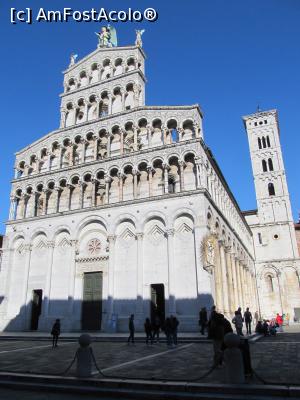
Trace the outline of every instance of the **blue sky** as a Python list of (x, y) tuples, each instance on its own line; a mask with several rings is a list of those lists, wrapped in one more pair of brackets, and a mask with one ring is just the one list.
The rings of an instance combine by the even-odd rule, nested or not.
[(103, 7), (120, 10), (130, 7), (140, 10), (150, 7), (155, 7), (160, 17), (155, 23), (116, 23), (120, 46), (134, 44), (135, 28), (146, 29), (143, 39), (147, 56), (146, 67), (147, 80), (146, 101), (147, 105), (170, 105), (199, 103), (204, 113), (204, 129), (205, 141), (212, 150), (242, 210), (253, 209), (256, 205), (252, 174), (247, 139), (241, 117), (255, 111), (258, 103), (263, 110), (278, 108), (279, 114), (282, 146), (294, 216), (297, 220), (300, 207), (299, 174), (299, 151), (300, 147), (299, 122), (300, 94), (300, 1), (293, 0), (188, 0), (184, 2), (176, 0), (103, 1), (87, 0), (2, 0), (0, 7), (1, 63), (1, 136), (0, 159), (0, 232), (4, 232), (4, 222), (8, 217), (10, 182), (13, 175), (14, 153), (50, 131), (56, 129), (59, 123), (59, 95), (62, 91), (62, 72), (68, 64), (70, 53), (74, 51), (81, 58), (96, 48), (97, 39), (94, 33), (101, 25), (95, 22), (83, 23), (58, 23), (10, 24), (10, 8), (32, 7), (34, 11), (42, 7), (51, 10), (58, 10), (68, 6), (79, 10)]

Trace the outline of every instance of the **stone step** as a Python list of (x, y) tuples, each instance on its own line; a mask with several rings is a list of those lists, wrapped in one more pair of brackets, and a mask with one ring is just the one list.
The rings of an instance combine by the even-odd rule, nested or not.
[(40, 391), (63, 393), (78, 393), (88, 395), (96, 395), (102, 398), (125, 399), (161, 400), (210, 399), (229, 399), (238, 400), (247, 398), (253, 400), (285, 399), (289, 397), (296, 398), (300, 398), (300, 388), (298, 387), (276, 385), (252, 385), (248, 384), (240, 385), (216, 384), (205, 384), (182, 381), (150, 381), (139, 379), (97, 379), (93, 378), (85, 379), (80, 379), (72, 377), (59, 377), (51, 375), (43, 375), (0, 372), (0, 386), (14, 389)]

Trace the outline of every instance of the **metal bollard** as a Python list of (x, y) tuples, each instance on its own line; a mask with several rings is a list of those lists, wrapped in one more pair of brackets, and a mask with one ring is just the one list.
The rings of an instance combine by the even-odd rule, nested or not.
[(78, 342), (80, 346), (76, 353), (76, 359), (77, 363), (76, 370), (76, 376), (80, 378), (84, 378), (91, 377), (92, 375), (92, 367), (93, 361), (91, 348), (89, 346), (91, 342), (91, 338), (90, 335), (86, 334), (82, 334), (79, 338)]
[(224, 338), (224, 342), (226, 346), (224, 353), (225, 369), (225, 373), (226, 383), (237, 384), (245, 382), (244, 370), (244, 366), (242, 353), (239, 347), (240, 345), (240, 339), (239, 335), (232, 333), (227, 333)]

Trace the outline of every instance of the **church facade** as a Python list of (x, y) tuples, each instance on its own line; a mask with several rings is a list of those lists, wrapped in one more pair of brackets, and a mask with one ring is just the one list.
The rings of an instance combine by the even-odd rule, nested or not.
[[(15, 176), (12, 182), (10, 213), (4, 240), (0, 280), (0, 329), (5, 330), (49, 330), (55, 318), (61, 318), (63, 331), (127, 331), (129, 314), (135, 314), (136, 328), (142, 330), (145, 317), (164, 319), (168, 315), (177, 315), (182, 332), (197, 330), (199, 309), (204, 306), (210, 308), (213, 304), (229, 318), (239, 306), (258, 310), (264, 315), (274, 312), (289, 312), (294, 316), (294, 308), (300, 307), (299, 294), (299, 267), (292, 230), (292, 217), (277, 130), (277, 112), (257, 113), (244, 119), (249, 138), (254, 171), (257, 176), (258, 211), (242, 213), (210, 149), (205, 145), (202, 124), (202, 112), (198, 105), (184, 106), (145, 106), (145, 54), (139, 41), (135, 46), (119, 47), (100, 47), (77, 63), (73, 57), (64, 75), (64, 91), (61, 95), (60, 127), (16, 153)], [(273, 171), (258, 171), (259, 160), (264, 156), (268, 160), (274, 154)], [(270, 147), (257, 150), (258, 136), (266, 135), (262, 130), (268, 131)], [(265, 183), (271, 191), (271, 182), (276, 193), (265, 192)], [(269, 121), (262, 128), (259, 124), (261, 119)]]

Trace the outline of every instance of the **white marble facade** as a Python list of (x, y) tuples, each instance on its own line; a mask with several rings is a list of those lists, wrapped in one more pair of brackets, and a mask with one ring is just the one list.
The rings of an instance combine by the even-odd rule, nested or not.
[[(61, 318), (63, 330), (82, 330), (85, 298), (95, 295), (102, 306), (88, 318), (101, 321), (101, 331), (110, 331), (116, 319), (118, 332), (127, 330), (128, 314), (135, 313), (137, 328), (143, 330), (143, 320), (153, 312), (153, 288), (158, 285), (163, 290), (154, 294), (164, 302), (159, 307), (167, 315), (176, 315), (183, 331), (197, 330), (199, 307), (216, 304), (218, 309), (230, 317), (238, 306), (259, 310), (260, 306), (257, 295), (256, 274), (253, 235), (245, 216), (241, 211), (203, 138), (202, 113), (199, 106), (145, 106), (145, 56), (141, 47), (130, 46), (97, 50), (68, 68), (64, 75), (64, 92), (61, 96), (61, 111), (60, 128), (28, 146), (16, 154), (15, 177), (12, 182), (10, 215), (7, 224), (0, 278), (0, 318), (1, 330), (27, 330), (31, 328), (36, 298), (40, 301), (36, 329), (48, 331), (55, 318)], [(101, 288), (85, 287), (87, 274), (101, 273)]]

